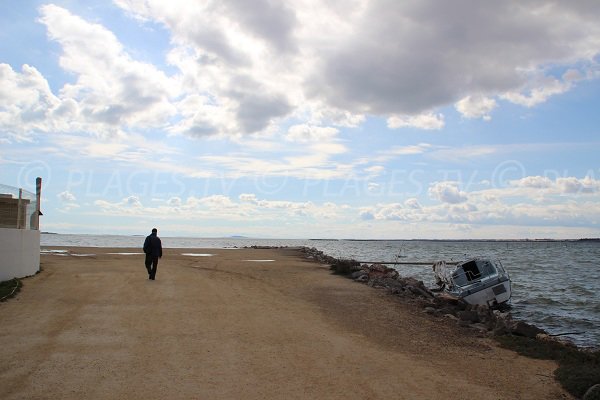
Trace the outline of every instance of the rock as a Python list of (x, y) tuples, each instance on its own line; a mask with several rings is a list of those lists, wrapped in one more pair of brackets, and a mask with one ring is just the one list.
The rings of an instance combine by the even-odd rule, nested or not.
[(458, 312), (453, 308), (449, 307), (445, 307), (440, 309), (435, 312), (439, 315), (444, 315), (448, 314), (452, 315), (456, 317), (456, 315), (454, 315)]
[(371, 279), (368, 281), (368, 285), (371, 287), (375, 288), (380, 289), (388, 288), (382, 280), (378, 278), (374, 278), (376, 279)]
[(378, 272), (385, 273), (388, 268), (381, 264), (372, 264), (369, 268), (370, 271), (374, 272)]
[(353, 260), (337, 260), (329, 267), (334, 271), (339, 274), (343, 274), (348, 275), (353, 272), (360, 270), (360, 264)]
[(477, 311), (471, 310), (467, 310), (463, 311), (460, 311), (456, 314), (461, 321), (465, 321), (471, 323), (476, 323), (480, 321)]
[(368, 278), (368, 274), (367, 272), (363, 270), (359, 270), (351, 273), (351, 278), (356, 280), (358, 278), (363, 276), (367, 276), (367, 280)]
[(582, 398), (582, 400), (600, 400), (600, 384), (596, 384), (594, 385), (588, 389)]
[(517, 321), (510, 325), (510, 330), (513, 334), (530, 338), (535, 338), (539, 334), (547, 333), (545, 331), (535, 326), (529, 324), (522, 321)]
[(422, 297), (428, 298), (433, 297), (433, 295), (425, 290), (419, 287), (411, 286), (412, 285), (407, 285), (406, 288), (407, 289), (411, 291), (413, 293), (417, 295), (424, 296)]
[(359, 276), (354, 280), (357, 282), (365, 283), (369, 281), (369, 278), (367, 274), (364, 274)]
[(505, 326), (500, 326), (493, 329), (492, 332), (494, 336), (502, 336), (508, 334), (509, 332), (508, 328)]
[(463, 327), (469, 327), (470, 325), (470, 321), (464, 320), (460, 320), (460, 318), (457, 322), (458, 326)]
[(485, 324), (479, 323), (473, 323), (475, 324), (471, 324), (471, 328), (472, 328), (482, 333), (487, 333), (488, 329), (488, 328)]
[(390, 269), (389, 271), (385, 273), (385, 276), (388, 278), (393, 279), (397, 279), (399, 275), (398, 271), (394, 270), (395, 269)]
[(425, 307), (423, 311), (425, 313), (430, 314), (434, 314), (437, 310), (435, 308), (431, 307)]
[(485, 322), (492, 318), (493, 318), (491, 310), (488, 306), (484, 305), (476, 305), (471, 309), (477, 313), (478, 317), (481, 322)]

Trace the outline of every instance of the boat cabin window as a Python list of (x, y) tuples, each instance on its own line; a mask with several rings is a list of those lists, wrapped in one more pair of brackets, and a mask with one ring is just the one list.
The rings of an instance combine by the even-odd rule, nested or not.
[(476, 261), (473, 260), (466, 263), (462, 265), (462, 268), (465, 274), (466, 279), (469, 281), (475, 280), (481, 277), (481, 273), (477, 265)]
[(486, 277), (492, 275), (493, 275), (497, 272), (495, 268), (491, 262), (487, 260), (480, 260), (477, 264), (482, 276)]

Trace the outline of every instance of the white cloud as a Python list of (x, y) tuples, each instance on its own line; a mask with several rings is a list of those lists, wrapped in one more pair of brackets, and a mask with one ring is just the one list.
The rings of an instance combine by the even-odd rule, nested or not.
[(305, 143), (329, 141), (333, 139), (338, 133), (338, 129), (330, 127), (325, 127), (313, 126), (305, 124), (301, 124), (299, 125), (295, 125), (290, 127), (286, 136), (285, 136), (288, 141)]
[(494, 99), (480, 95), (469, 95), (459, 101), (455, 104), (455, 108), (466, 118), (482, 118), (485, 120), (490, 120), (491, 118), (489, 114), (498, 105)]
[(501, 97), (513, 103), (528, 107), (533, 107), (546, 101), (549, 97), (563, 93), (571, 89), (572, 85), (572, 81), (564, 81), (549, 77), (544, 77), (540, 82), (528, 83), (527, 86), (517, 91), (511, 91), (504, 94)]
[[(559, 195), (594, 194), (600, 192), (600, 181), (587, 176), (585, 178), (567, 177), (560, 177), (553, 180), (547, 177), (539, 176), (529, 176), (524, 178), (509, 182), (512, 187), (537, 190), (542, 189), (544, 195)], [(532, 197), (531, 192), (524, 191), (515, 193), (525, 194)], [(510, 188), (505, 192), (510, 193), (516, 192), (510, 192)]]
[[(559, 178), (552, 180), (537, 176), (531, 176), (512, 182), (509, 187), (465, 192), (459, 190), (456, 182), (437, 182), (430, 187), (429, 195), (442, 203), (424, 206), (415, 198), (409, 198), (403, 203), (384, 203), (357, 209), (360, 219), (386, 224), (396, 221), (409, 224), (417, 223), (432, 230), (434, 225), (449, 223), (459, 226), (467, 225), (481, 229), (491, 226), (495, 228), (502, 225), (515, 227), (515, 231), (523, 231), (516, 227), (528, 227), (534, 230), (542, 226), (554, 227), (560, 231), (568, 231), (570, 227), (585, 227), (592, 230), (600, 231), (600, 208), (599, 204), (600, 182), (590, 177), (581, 178), (571, 177)], [(544, 200), (540, 202), (540, 192)], [(508, 237), (519, 237), (510, 234)]]
[(440, 201), (444, 203), (456, 204), (466, 202), (468, 199), (468, 194), (462, 191), (458, 187), (458, 182), (445, 181), (443, 182), (436, 182), (431, 185), (428, 190), (429, 196)]
[(408, 198), (404, 203), (405, 206), (411, 209), (421, 209), (422, 207), (417, 198)]
[(68, 191), (64, 191), (60, 193), (59, 192), (58, 197), (61, 202), (67, 203), (71, 203), (76, 201), (76, 197), (70, 192)]
[(385, 167), (379, 165), (376, 165), (365, 168), (364, 171), (371, 178), (379, 176), (385, 172)]
[(155, 207), (143, 206), (137, 196), (130, 196), (118, 202), (112, 202), (105, 200), (97, 200), (93, 203), (98, 206), (102, 215), (111, 216), (151, 215), (161, 219), (190, 221), (188, 220), (215, 219), (229, 221), (254, 221), (263, 222), (270, 221), (279, 224), (283, 221), (294, 220), (301, 221), (305, 220), (340, 219), (346, 218), (351, 210), (346, 206), (328, 202), (319, 205), (309, 201), (301, 202), (259, 199), (255, 194), (247, 193), (239, 195), (238, 201), (224, 195), (214, 195), (203, 197), (197, 197), (191, 196), (184, 200), (179, 198), (172, 198)]
[(46, 132), (61, 125), (58, 120), (52, 123), (54, 114), (66, 114), (65, 110), (68, 103), (62, 104), (60, 99), (53, 95), (46, 80), (37, 69), (28, 65), (23, 65), (21, 72), (16, 72), (8, 64), (0, 64), (0, 133), (4, 133), (17, 140), (29, 140), (33, 132)]
[(249, 202), (253, 203), (257, 202), (257, 198), (255, 194), (240, 194), (239, 196), (239, 200), (242, 202)]
[(432, 145), (425, 143), (420, 143), (416, 145), (400, 146), (395, 146), (388, 150), (382, 151), (374, 158), (375, 161), (380, 162), (385, 162), (398, 157), (401, 156), (417, 155), (425, 153), (432, 149)]
[(67, 190), (62, 192), (57, 195), (61, 203), (58, 209), (61, 213), (69, 212), (74, 210), (80, 208), (80, 206), (77, 202), (76, 196)]
[(511, 185), (521, 187), (540, 188), (538, 189), (549, 188), (554, 184), (549, 178), (540, 176), (530, 176), (514, 181), (510, 181)]
[(177, 207), (181, 207), (182, 203), (182, 202), (181, 198), (177, 197), (173, 197), (169, 199), (168, 198), (167, 203), (169, 206), (177, 208)]
[(565, 194), (591, 193), (596, 192), (600, 190), (600, 182), (594, 179), (587, 177), (583, 179), (578, 179), (574, 177), (566, 177), (564, 178), (559, 178), (556, 180), (556, 184), (560, 191)]
[(367, 188), (368, 191), (371, 192), (376, 192), (380, 189), (381, 185), (377, 183), (373, 182), (369, 182)]
[(405, 127), (410, 127), (428, 130), (441, 130), (444, 126), (444, 116), (441, 114), (436, 114), (429, 112), (424, 114), (399, 116), (397, 115), (392, 116), (387, 119), (387, 126), (392, 129), (404, 128)]
[(60, 66), (67, 71), (74, 74), (77, 78), (75, 84), (66, 84), (60, 91), (61, 100), (71, 100), (72, 113), (77, 108), (77, 121), (87, 130), (109, 134), (116, 134), (132, 127), (138, 128), (163, 124), (176, 111), (170, 102), (170, 97), (177, 93), (178, 83), (152, 65), (132, 60), (114, 34), (99, 24), (90, 23), (60, 7), (50, 4), (40, 7), (41, 16), (40, 20), (47, 28), (49, 38), (61, 44)]
[[(369, 114), (384, 117), (390, 128), (443, 129), (445, 122), (439, 108), (453, 103), (465, 117), (489, 119), (497, 96), (530, 107), (571, 88), (574, 82), (599, 76), (594, 61), (598, 54), (600, 31), (596, 20), (600, 10), (590, 3), (562, 2), (540, 7), (537, 3), (499, 2), (492, 4), (443, 4), (430, 0), (415, 2), (393, 2), (385, 0), (336, 2), (305, 0), (287, 4), (264, 0), (248, 3), (240, 0), (193, 2), (174, 0), (169, 3), (140, 0), (114, 0), (114, 4), (136, 18), (134, 24), (159, 23), (170, 33), (171, 44), (165, 61), (176, 72), (170, 77), (154, 65), (135, 60), (116, 35), (99, 23), (90, 22), (52, 3), (41, 7), (39, 21), (45, 25), (49, 39), (60, 45), (60, 66), (75, 79), (52, 94), (44, 77), (33, 67), (25, 66), (20, 74), (5, 65), (0, 75), (0, 102), (7, 97), (10, 105), (0, 111), (0, 129), (11, 137), (26, 141), (34, 132), (86, 132), (108, 136), (128, 134), (133, 130), (153, 128), (199, 137), (215, 134), (237, 136), (247, 133), (270, 134), (291, 122), (309, 127), (311, 137), (315, 126), (359, 126)], [(552, 76), (553, 68), (569, 69), (559, 78)], [(298, 132), (290, 132), (290, 138), (297, 138)], [(21, 84), (33, 79), (34, 85)]]
[(140, 200), (137, 196), (132, 195), (124, 199), (124, 204), (128, 205), (127, 206), (139, 208), (142, 207), (142, 204)]

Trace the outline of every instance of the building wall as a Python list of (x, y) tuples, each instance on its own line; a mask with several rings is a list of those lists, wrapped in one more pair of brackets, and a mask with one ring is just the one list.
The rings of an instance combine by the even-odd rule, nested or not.
[(40, 259), (40, 230), (35, 230), (0, 228), (0, 281), (9, 280), (16, 277), (19, 278), (32, 275), (39, 271)]

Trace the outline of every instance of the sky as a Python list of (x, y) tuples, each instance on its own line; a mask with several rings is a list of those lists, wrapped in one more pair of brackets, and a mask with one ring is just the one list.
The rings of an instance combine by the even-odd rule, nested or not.
[(304, 0), (229, 0), (193, 2), (183, 0), (17, 1), (0, 0), (0, 183), (34, 191), (36, 176), (43, 178), (41, 230), (62, 233), (145, 234), (155, 226), (163, 236), (220, 237), (234, 235), (268, 238), (436, 239), (600, 238), (600, 1), (558, 1)]

